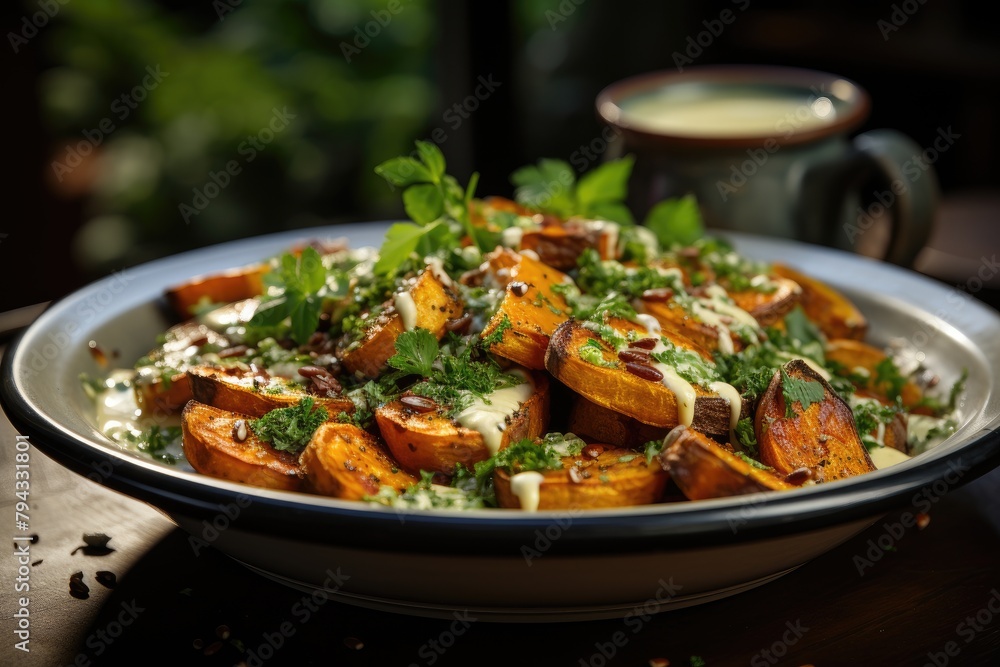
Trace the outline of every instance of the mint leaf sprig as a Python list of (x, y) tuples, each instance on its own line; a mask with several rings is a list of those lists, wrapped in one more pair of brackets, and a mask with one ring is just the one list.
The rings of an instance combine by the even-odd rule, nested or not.
[(632, 155), (621, 159), (606, 162), (577, 179), (574, 169), (565, 161), (553, 159), (542, 159), (535, 165), (529, 165), (516, 170), (509, 179), (516, 186), (515, 198), (520, 204), (536, 211), (552, 214), (564, 219), (575, 216), (590, 219), (611, 221), (627, 225), (634, 225), (633, 215), (624, 202), (634, 161)]

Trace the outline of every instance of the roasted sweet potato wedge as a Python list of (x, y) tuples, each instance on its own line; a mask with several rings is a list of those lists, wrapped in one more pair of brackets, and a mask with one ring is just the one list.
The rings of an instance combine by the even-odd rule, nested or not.
[(738, 307), (748, 312), (762, 326), (770, 326), (788, 314), (801, 301), (803, 290), (797, 283), (790, 279), (779, 277), (772, 277), (771, 281), (775, 290), (768, 292), (764, 292), (753, 290), (729, 291), (728, 294)]
[(341, 360), (345, 369), (360, 376), (374, 378), (383, 370), (387, 361), (395, 352), (395, 343), (398, 336), (406, 330), (420, 328), (428, 330), (439, 339), (445, 334), (448, 320), (459, 318), (463, 310), (462, 303), (449, 287), (444, 284), (434, 270), (427, 269), (414, 278), (404, 291), (396, 295), (391, 305), (371, 324), (363, 338), (342, 351)]
[(304, 477), (297, 457), (287, 452), (278, 451), (258, 439), (250, 429), (244, 416), (192, 401), (184, 409), (182, 415), (182, 427), (183, 449), (185, 456), (195, 470), (206, 475), (266, 488), (288, 490), (300, 490)]
[[(837, 395), (822, 377), (801, 360), (792, 360), (783, 367), (788, 380), (784, 379), (780, 371), (776, 372), (768, 388), (760, 400), (755, 418), (755, 430), (762, 462), (771, 467), (780, 475), (787, 475), (801, 468), (807, 468), (816, 482), (827, 482), (873, 471), (875, 468), (858, 433), (850, 407)], [(804, 408), (798, 397), (805, 391), (814, 394), (816, 401)], [(785, 393), (794, 398), (790, 406)]]
[(771, 490), (786, 490), (796, 487), (770, 471), (756, 468), (696, 430), (679, 425), (668, 434), (664, 449), (659, 456), (672, 479), (688, 499), (695, 500), (740, 495)]
[(155, 366), (143, 366), (139, 368), (134, 386), (138, 406), (145, 412), (151, 410), (160, 414), (178, 414), (193, 396), (189, 381), (184, 370), (189, 366), (193, 351), (207, 344), (213, 344), (221, 348), (228, 346), (228, 339), (208, 327), (192, 320), (174, 326), (167, 331), (163, 345), (147, 354), (149, 362), (155, 362)]
[(264, 289), (262, 278), (268, 269), (267, 264), (261, 263), (195, 278), (181, 285), (168, 289), (166, 295), (169, 304), (180, 319), (187, 319), (193, 316), (193, 308), (201, 302), (228, 303), (257, 296), (263, 293)]
[(840, 338), (863, 339), (867, 331), (868, 325), (866, 318), (849, 299), (828, 285), (814, 278), (809, 277), (786, 265), (777, 263), (772, 266), (772, 271), (779, 276), (794, 281), (802, 288), (801, 304), (808, 318), (815, 323), (826, 336), (831, 339)]
[[(850, 339), (835, 339), (829, 341), (825, 352), (826, 360), (835, 362), (841, 366), (846, 373), (857, 373), (857, 369), (863, 369), (867, 377), (867, 382), (858, 388), (882, 399), (887, 399), (886, 387), (880, 385), (877, 368), (879, 364), (886, 360), (887, 355), (880, 349), (861, 341)], [(908, 408), (914, 408), (921, 402), (922, 393), (919, 387), (911, 381), (907, 380), (901, 387), (900, 394), (903, 404)]]
[(552, 290), (552, 286), (573, 281), (563, 273), (529, 257), (504, 249), (499, 249), (487, 256), (489, 270), (495, 280), (506, 290), (497, 310), (482, 331), (482, 336), (486, 338), (499, 328), (503, 328), (501, 339), (490, 347), (491, 352), (532, 370), (539, 370), (545, 367), (544, 360), (549, 338), (559, 325), (568, 318), (569, 308), (562, 295)]
[[(687, 339), (700, 348), (712, 352), (720, 349), (720, 333), (718, 329), (703, 322), (687, 313), (679, 304), (672, 300), (667, 301), (647, 299), (640, 299), (638, 310), (655, 318), (665, 332), (675, 333)], [(733, 351), (738, 351), (744, 348), (744, 342), (735, 335), (730, 335)]]
[[(668, 476), (657, 461), (647, 464), (644, 453), (592, 443), (586, 447), (581, 455), (561, 458), (563, 469), (512, 474), (500, 468), (494, 472), (494, 484), (498, 506), (505, 508), (522, 508), (522, 501), (530, 506), (537, 496), (537, 510), (565, 510), (631, 506), (655, 503), (662, 499)], [(540, 477), (542, 482), (536, 486)]]
[(638, 448), (651, 440), (663, 440), (669, 429), (645, 424), (631, 417), (619, 413), (591, 401), (583, 396), (577, 395), (573, 400), (567, 421), (566, 430), (590, 441), (598, 442), (621, 448)]
[(533, 230), (525, 230), (521, 236), (520, 249), (534, 251), (541, 262), (549, 266), (566, 272), (576, 267), (578, 258), (586, 248), (594, 248), (602, 259), (615, 259), (617, 255), (618, 224), (599, 221), (571, 220), (564, 222), (554, 220)]
[[(417, 472), (422, 470), (454, 474), (456, 464), (461, 463), (471, 470), (475, 463), (486, 459), (494, 453), (482, 433), (445, 416), (441, 408), (428, 411), (422, 401), (404, 397), (378, 408), (375, 413), (380, 433), (393, 457), (406, 469)], [(504, 420), (504, 430), (495, 445), (502, 449), (512, 442), (541, 436), (547, 428), (549, 416), (549, 382), (542, 373), (532, 375), (533, 391), (525, 402)]]
[(220, 367), (200, 365), (188, 369), (187, 374), (194, 400), (225, 410), (253, 417), (260, 417), (272, 410), (295, 405), (302, 399), (310, 395), (314, 400), (314, 409), (325, 407), (332, 419), (342, 412), (350, 413), (354, 412), (354, 403), (347, 397), (325, 397), (307, 393), (303, 386), (288, 380), (243, 370), (237, 367)]
[[(550, 373), (568, 387), (592, 402), (650, 425), (663, 428), (672, 428), (682, 422), (681, 415), (686, 408), (694, 411), (690, 424), (697, 429), (710, 434), (728, 436), (732, 415), (729, 400), (705, 391), (696, 385), (692, 387), (695, 394), (693, 406), (683, 406), (679, 415), (677, 395), (663, 383), (662, 378), (639, 376), (640, 368), (633, 371), (602, 343), (596, 334), (575, 321), (570, 320), (559, 327), (553, 335), (545, 357), (546, 367)], [(592, 340), (601, 345), (603, 361), (613, 367), (596, 366), (580, 357), (580, 350)]]
[(317, 493), (344, 499), (357, 500), (377, 493), (380, 486), (386, 485), (400, 491), (417, 482), (417, 478), (400, 469), (397, 463), (387, 455), (382, 445), (374, 436), (352, 424), (328, 422), (319, 427), (310, 442), (302, 453), (300, 460), (307, 476), (307, 487)]

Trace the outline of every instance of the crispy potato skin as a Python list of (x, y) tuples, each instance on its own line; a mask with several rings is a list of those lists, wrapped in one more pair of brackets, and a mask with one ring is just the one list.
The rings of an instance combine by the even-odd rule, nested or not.
[[(847, 373), (858, 367), (864, 368), (868, 373), (868, 381), (858, 388), (884, 401), (888, 399), (886, 393), (878, 387), (876, 366), (888, 356), (880, 349), (861, 341), (850, 339), (835, 339), (828, 342), (825, 354), (827, 359), (842, 365)], [(923, 398), (920, 388), (911, 381), (907, 381), (902, 388), (900, 394), (904, 406), (910, 409), (916, 408)]]
[[(673, 392), (661, 383), (643, 379), (625, 370), (623, 365), (613, 368), (595, 366), (580, 358), (578, 351), (589, 339), (600, 341), (598, 336), (571, 319), (559, 327), (553, 335), (545, 357), (546, 367), (550, 373), (568, 387), (594, 403), (652, 426), (663, 428), (674, 428), (679, 422), (676, 399)], [(706, 433), (729, 436), (730, 410), (727, 400), (694, 386), (697, 394), (694, 409), (693, 427)], [(607, 350), (604, 359), (609, 362), (617, 359)]]
[(300, 490), (304, 479), (302, 470), (295, 455), (274, 449), (257, 438), (247, 424), (247, 439), (241, 443), (234, 436), (234, 429), (238, 420), (247, 420), (244, 416), (192, 401), (187, 404), (182, 414), (183, 450), (186, 458), (199, 473), (219, 478), (265, 488), (287, 490)]
[(679, 426), (668, 435), (669, 443), (659, 456), (674, 482), (689, 500), (695, 500), (733, 496), (772, 490), (785, 490), (796, 488), (771, 472), (753, 467), (703, 434), (689, 428)]
[[(395, 354), (395, 341), (404, 330), (402, 318), (393, 308), (383, 314), (370, 326), (362, 341), (342, 352), (341, 361), (346, 371), (370, 378), (377, 377), (384, 368), (388, 359)], [(440, 281), (431, 270), (425, 270), (416, 277), (408, 290), (416, 306), (416, 315), (415, 327), (426, 329), (440, 339), (446, 332), (445, 326), (449, 319), (459, 318), (463, 311), (463, 305), (453, 292)]]
[(567, 420), (566, 430), (590, 441), (598, 442), (621, 448), (637, 448), (652, 440), (662, 440), (670, 429), (649, 425), (595, 403), (580, 395), (575, 395)]
[[(301, 399), (311, 395), (304, 391), (290, 388), (279, 394), (270, 394), (265, 391), (253, 390), (254, 373), (236, 368), (226, 368), (201, 365), (188, 369), (187, 374), (192, 394), (195, 400), (221, 409), (259, 418), (273, 409), (288, 407), (298, 404)], [(340, 412), (353, 413), (355, 407), (352, 401), (345, 397), (332, 398), (313, 395), (315, 409), (322, 407), (326, 408), (331, 419), (335, 418)]]
[[(490, 347), (491, 352), (532, 370), (539, 370), (545, 367), (545, 354), (550, 337), (559, 325), (568, 319), (569, 308), (562, 296), (552, 290), (552, 286), (571, 281), (565, 274), (540, 262), (505, 249), (498, 249), (486, 257), (491, 272), (506, 289), (497, 311), (483, 329), (482, 337), (487, 337), (501, 325), (505, 317), (510, 321), (510, 328), (504, 330), (501, 340)], [(515, 283), (524, 283), (528, 289), (523, 295), (519, 295)]]
[[(379, 430), (392, 456), (405, 468), (414, 472), (422, 470), (453, 474), (458, 463), (471, 470), (475, 463), (489, 458), (491, 453), (479, 432), (459, 425), (438, 412), (421, 413), (409, 409), (398, 400), (378, 408), (375, 413)], [(536, 373), (531, 376), (535, 391), (511, 417), (501, 439), (500, 449), (525, 438), (536, 438), (543, 435), (548, 426), (549, 412), (549, 382), (543, 374)]]
[(763, 463), (775, 469), (776, 474), (787, 475), (800, 468), (808, 468), (814, 481), (827, 482), (876, 470), (858, 434), (851, 409), (832, 389), (826, 381), (800, 360), (793, 360), (784, 366), (787, 374), (792, 378), (819, 382), (823, 387), (824, 399), (802, 411), (800, 403), (794, 403), (794, 417), (786, 417), (786, 403), (783, 395), (781, 374), (777, 372), (759, 403), (755, 419), (755, 431)]
[(777, 275), (797, 283), (802, 288), (801, 304), (808, 318), (815, 323), (828, 338), (833, 339), (840, 338), (862, 340), (867, 332), (868, 324), (866, 319), (853, 303), (833, 288), (786, 265), (774, 263), (771, 270)]
[(319, 427), (310, 442), (302, 453), (300, 460), (306, 474), (308, 489), (319, 494), (350, 500), (362, 500), (365, 496), (376, 494), (382, 484), (401, 491), (418, 480), (415, 476), (399, 469), (397, 465), (385, 452), (381, 444), (374, 436), (352, 424), (328, 422)]
[[(644, 454), (628, 449), (606, 447), (595, 459), (585, 455), (562, 458), (563, 469), (542, 472), (544, 480), (539, 489), (539, 510), (576, 510), (652, 504), (661, 500), (669, 477), (657, 461), (647, 465)], [(520, 500), (511, 491), (511, 473), (498, 469), (494, 474), (494, 483), (498, 505), (504, 508), (520, 509)], [(571, 475), (570, 469), (577, 469), (576, 482)]]
[(192, 308), (204, 299), (217, 303), (229, 303), (257, 296), (263, 293), (264, 289), (262, 278), (269, 268), (264, 264), (256, 264), (219, 273), (195, 278), (181, 285), (168, 289), (166, 295), (168, 302), (175, 313), (183, 320), (192, 317)]

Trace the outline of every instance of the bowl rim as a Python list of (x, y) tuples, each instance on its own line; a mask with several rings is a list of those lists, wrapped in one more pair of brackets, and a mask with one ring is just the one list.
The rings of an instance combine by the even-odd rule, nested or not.
[[(680, 70), (660, 70), (634, 75), (610, 84), (599, 92), (595, 101), (596, 115), (601, 122), (625, 134), (630, 146), (646, 146), (687, 150), (726, 149), (754, 147), (771, 140), (778, 146), (807, 144), (822, 139), (848, 133), (858, 127), (868, 118), (871, 107), (870, 95), (858, 84), (846, 77), (818, 70), (772, 65), (700, 65)], [(653, 130), (641, 123), (632, 122), (621, 103), (624, 99), (680, 83), (701, 83), (710, 85), (751, 84), (792, 86), (814, 91), (819, 86), (827, 86), (825, 93), (845, 103), (848, 111), (828, 124), (783, 135), (772, 133), (750, 133), (743, 135), (719, 137), (689, 135)]]
[[(442, 510), (402, 510), (312, 495), (261, 489), (171, 468), (90, 439), (63, 426), (25, 393), (27, 350), (58, 323), (58, 316), (105, 287), (109, 277), (76, 290), (53, 304), (7, 348), (0, 366), (0, 401), (13, 424), (39, 449), (65, 466), (100, 483), (171, 513), (192, 517), (219, 516), (222, 506), (251, 499), (232, 523), (244, 531), (283, 535), (299, 541), (341, 544), (378, 550), (492, 556), (533, 544), (538, 533), (555, 524), (568, 525), (551, 549), (562, 554), (620, 553), (711, 546), (797, 533), (881, 515), (958, 471), (959, 477), (949, 490), (974, 479), (1000, 463), (1000, 397), (996, 396), (994, 374), (1000, 357), (993, 360), (989, 421), (954, 447), (937, 448), (896, 467), (826, 485), (800, 489), (784, 494), (765, 494), (683, 503), (571, 512), (546, 511), (533, 514), (495, 509), (466, 512)], [(207, 257), (247, 256), (247, 263), (267, 255), (253, 253), (268, 247), (273, 253), (297, 239), (330, 236), (371, 236), (389, 223), (369, 223), (284, 232), (234, 241), (163, 258), (129, 269), (135, 279), (155, 279), (141, 294), (162, 293), (163, 288), (188, 277), (173, 272), (178, 265), (189, 266)], [(890, 277), (901, 277), (926, 299), (947, 293), (947, 288), (923, 276), (841, 251), (777, 239), (726, 233), (741, 249), (748, 244), (787, 252), (793, 250), (828, 257)], [(967, 296), (973, 316), (1000, 330), (1000, 314)], [(102, 321), (111, 321), (128, 309), (123, 306)]]

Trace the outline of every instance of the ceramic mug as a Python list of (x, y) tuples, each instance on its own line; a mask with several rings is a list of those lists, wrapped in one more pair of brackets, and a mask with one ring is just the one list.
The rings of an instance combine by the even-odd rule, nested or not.
[[(849, 133), (864, 122), (870, 109), (869, 95), (856, 84), (837, 75), (795, 68), (752, 66), (709, 66), (637, 76), (611, 85), (600, 93), (596, 103), (599, 117), (616, 131), (607, 155), (612, 158), (631, 153), (637, 156), (631, 186), (631, 204), (640, 215), (663, 198), (694, 192), (709, 227), (772, 235), (853, 250), (877, 220), (891, 213), (891, 230), (883, 259), (902, 265), (910, 265), (931, 234), (938, 197), (937, 179), (926, 150), (895, 130), (873, 130), (849, 139)], [(872, 187), (878, 178), (885, 186)]]

